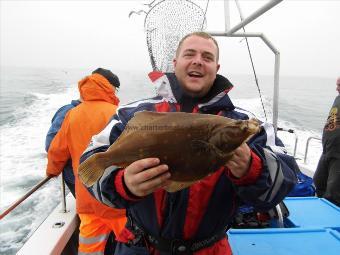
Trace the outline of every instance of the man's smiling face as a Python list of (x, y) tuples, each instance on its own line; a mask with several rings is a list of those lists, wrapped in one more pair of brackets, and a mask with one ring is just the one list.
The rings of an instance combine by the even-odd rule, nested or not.
[(177, 55), (173, 62), (176, 76), (181, 86), (186, 93), (194, 97), (202, 97), (207, 94), (212, 86), (219, 68), (219, 64), (217, 62), (218, 49), (213, 40), (194, 35), (185, 39), (180, 47)]

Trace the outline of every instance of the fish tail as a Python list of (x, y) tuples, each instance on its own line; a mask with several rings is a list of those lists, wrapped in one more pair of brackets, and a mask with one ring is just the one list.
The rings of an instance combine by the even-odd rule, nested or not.
[(104, 153), (98, 153), (93, 155), (80, 164), (78, 170), (78, 174), (79, 178), (83, 184), (87, 187), (93, 186), (95, 182), (100, 179), (104, 172), (106, 168), (110, 165), (101, 154), (106, 154)]

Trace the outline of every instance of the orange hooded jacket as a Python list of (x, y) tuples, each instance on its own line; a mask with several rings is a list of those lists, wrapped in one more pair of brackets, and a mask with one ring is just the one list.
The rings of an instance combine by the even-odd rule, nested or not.
[(116, 111), (119, 100), (115, 95), (115, 88), (101, 75), (95, 73), (85, 78), (78, 83), (79, 92), (81, 97), (82, 103), (68, 112), (59, 131), (51, 143), (48, 153), (48, 162), (46, 172), (48, 176), (56, 176), (61, 173), (68, 159), (72, 158), (72, 165), (76, 181), (75, 187), (76, 193), (76, 204), (78, 213), (87, 214), (95, 213), (97, 216), (107, 218), (115, 218), (119, 217), (124, 219), (125, 214), (125, 210), (121, 209), (113, 209), (99, 202), (91, 196), (87, 190), (80, 182), (77, 172), (80, 158), (83, 152), (87, 148), (92, 136), (100, 132), (104, 128)]

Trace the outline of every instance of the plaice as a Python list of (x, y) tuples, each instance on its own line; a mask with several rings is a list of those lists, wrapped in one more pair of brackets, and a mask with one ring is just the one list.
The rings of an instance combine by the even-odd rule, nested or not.
[(259, 122), (255, 119), (247, 120), (234, 120), (221, 116), (206, 114), (176, 112), (170, 113), (144, 112), (137, 112), (134, 117), (129, 121), (121, 135), (109, 148), (106, 152), (96, 153), (90, 157), (80, 165), (78, 173), (81, 181), (87, 186), (92, 186), (103, 174), (106, 168), (112, 165), (121, 167), (125, 167), (137, 160), (152, 157), (159, 158), (162, 164), (168, 164), (171, 175), (171, 184), (166, 190), (171, 192), (182, 189), (201, 179), (217, 170), (227, 162), (231, 157), (235, 149), (260, 130)]

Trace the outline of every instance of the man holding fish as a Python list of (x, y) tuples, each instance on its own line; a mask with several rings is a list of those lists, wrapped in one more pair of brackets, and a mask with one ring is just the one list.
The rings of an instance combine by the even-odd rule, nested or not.
[[(216, 74), (219, 69), (219, 50), (217, 42), (210, 35), (203, 32), (195, 32), (186, 36), (180, 41), (174, 61), (175, 73), (151, 73), (150, 77), (157, 89), (157, 97), (139, 101), (120, 108), (110, 123), (102, 132), (95, 136), (81, 158), (82, 163), (79, 169), (79, 177), (86, 185), (94, 197), (108, 206), (127, 209), (128, 222), (118, 239), (118, 243), (115, 254), (156, 254), (163, 255), (172, 254), (219, 255), (232, 254), (225, 232), (230, 225), (238, 206), (242, 203), (250, 204), (259, 210), (268, 210), (280, 202), (296, 183), (295, 173), (292, 166), (294, 159), (286, 154), (282, 143), (275, 135), (273, 127), (267, 123), (263, 123), (260, 128), (257, 123), (250, 119), (251, 113), (234, 106), (227, 93), (233, 87), (225, 77)], [(143, 119), (153, 123), (173, 125), (172, 135), (158, 141), (162, 147), (149, 153), (150, 146), (148, 142), (153, 140), (153, 132), (139, 134), (141, 140), (145, 136), (145, 147), (141, 147), (126, 135), (129, 121), (140, 125)], [(191, 116), (208, 116), (216, 115), (232, 119), (237, 131), (228, 131), (229, 135), (219, 131), (219, 126), (207, 129), (206, 133), (192, 139), (200, 122)], [(171, 163), (178, 168), (188, 169), (202, 158), (210, 163), (212, 170), (206, 171), (204, 176), (197, 179), (194, 173), (182, 179), (179, 171), (172, 171)], [(109, 161), (116, 155), (110, 154), (111, 146), (116, 144), (127, 154), (131, 152), (125, 148), (132, 147), (136, 160), (132, 162), (126, 160), (125, 165)], [(191, 117), (175, 117), (169, 113), (169, 123), (159, 122), (158, 114), (142, 113), (148, 117), (141, 118), (141, 113), (135, 114), (142, 111), (161, 112), (185, 112)], [(179, 123), (185, 123), (186, 118), (191, 118), (192, 128), (187, 130), (187, 138), (176, 139), (176, 128)], [(177, 160), (170, 161), (166, 156), (158, 151), (167, 150), (167, 144), (171, 145), (177, 140)], [(96, 161), (98, 166), (103, 161), (111, 163), (104, 171), (89, 168)], [(201, 158), (184, 158), (188, 152), (201, 153)], [(234, 140), (245, 130), (252, 130), (243, 139)], [(224, 144), (225, 135), (229, 136), (235, 147)], [(173, 183), (182, 182), (174, 188)], [(177, 162), (186, 162), (178, 166)], [(174, 155), (172, 150), (169, 155)], [(214, 119), (212, 123), (219, 121)]]

